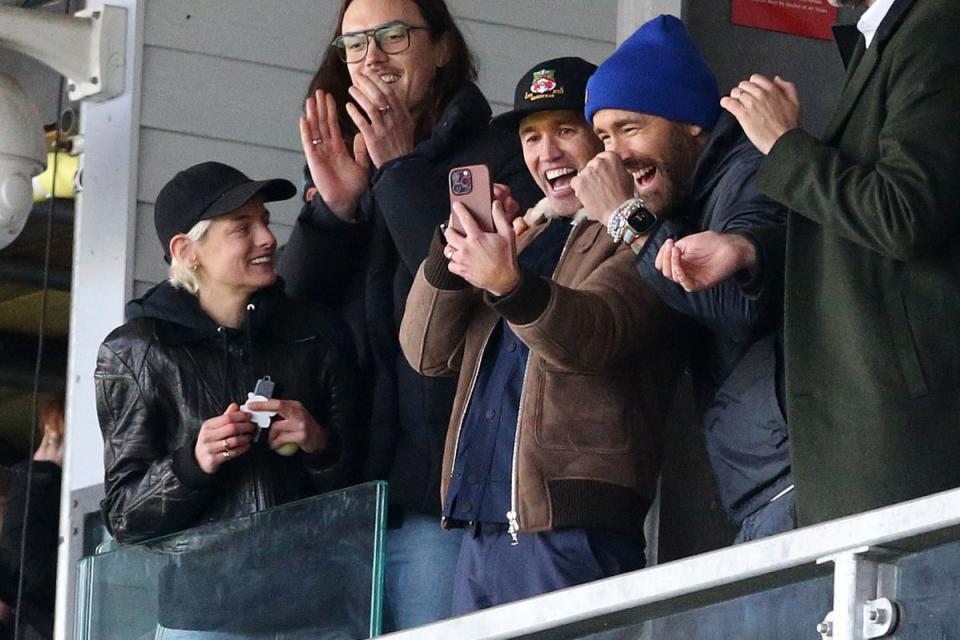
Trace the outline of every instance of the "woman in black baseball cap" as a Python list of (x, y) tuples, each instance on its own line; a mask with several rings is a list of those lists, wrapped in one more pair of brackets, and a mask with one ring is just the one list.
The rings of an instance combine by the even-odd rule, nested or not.
[[(285, 179), (253, 180), (234, 168), (208, 161), (180, 172), (161, 189), (155, 204), (156, 229), (170, 268), (170, 278), (127, 306), (127, 322), (111, 333), (100, 348), (96, 371), (97, 407), (105, 443), (105, 500), (101, 503), (107, 527), (119, 542), (139, 542), (206, 523), (247, 514), (351, 483), (357, 432), (351, 423), (354, 412), (354, 358), (347, 328), (320, 310), (288, 298), (274, 271), (276, 243), (264, 203), (293, 197), (296, 188)], [(160, 621), (163, 629), (250, 631), (243, 617), (245, 599), (263, 597), (243, 588), (211, 587), (209, 572), (186, 571), (186, 566), (162, 579)], [(190, 593), (190, 607), (164, 606), (175, 594)], [(272, 399), (256, 402), (247, 400), (251, 391)]]

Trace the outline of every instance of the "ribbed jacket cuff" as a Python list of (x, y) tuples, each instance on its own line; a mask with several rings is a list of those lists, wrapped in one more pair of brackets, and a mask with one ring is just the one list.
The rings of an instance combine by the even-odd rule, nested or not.
[(528, 325), (541, 317), (549, 305), (551, 294), (550, 286), (547, 280), (522, 269), (520, 284), (510, 293), (502, 297), (492, 296), (489, 292), (485, 294), (485, 301), (508, 321), (516, 325)]
[(635, 537), (642, 537), (645, 517), (651, 505), (650, 501), (628, 488), (600, 481), (580, 479), (548, 480), (548, 486), (553, 516), (553, 529), (566, 527), (601, 528)]
[(199, 465), (195, 457), (194, 450), (195, 446), (185, 446), (177, 449), (174, 454), (172, 467), (175, 475), (183, 484), (189, 488), (197, 490), (206, 488), (211, 485), (215, 478), (214, 474), (207, 474)]
[(467, 282), (459, 276), (450, 272), (448, 268), (448, 260), (443, 254), (446, 243), (443, 235), (438, 228), (431, 242), (428, 256), (424, 262), (424, 275), (428, 283), (436, 289), (447, 290), (460, 290), (469, 286)]

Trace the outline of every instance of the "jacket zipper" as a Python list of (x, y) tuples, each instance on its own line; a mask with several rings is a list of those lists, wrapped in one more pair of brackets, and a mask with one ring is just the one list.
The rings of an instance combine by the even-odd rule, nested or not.
[[(249, 384), (253, 377), (250, 372), (253, 359), (252, 316), (256, 310), (256, 306), (250, 302), (246, 305), (245, 332), (245, 340), (241, 352), (241, 365), (243, 373), (242, 378), (245, 386)], [(254, 493), (257, 506), (257, 512), (263, 511), (268, 504), (264, 494), (264, 483), (261, 478), (262, 473), (259, 465), (252, 465), (254, 474)], [(259, 427), (257, 431), (259, 435)]]
[[(256, 309), (252, 303), (246, 306), (247, 315), (244, 321), (246, 325), (244, 329), (246, 338), (239, 346), (239, 356), (237, 366), (242, 389), (246, 387), (250, 378), (250, 370), (248, 360), (252, 358), (252, 340), (249, 335), (250, 314)], [(263, 511), (267, 503), (263, 494), (261, 476), (259, 465), (254, 464), (250, 466), (251, 484), (253, 485), (252, 492), (256, 512)], [(224, 345), (225, 355), (229, 353), (227, 346), (225, 328), (221, 326), (218, 330), (224, 337)], [(237, 399), (227, 398), (228, 402), (235, 402)], [(226, 379), (226, 367), (224, 373)]]
[[(518, 508), (518, 452), (524, 404), (527, 388), (527, 377), (533, 362), (532, 352), (528, 357), (523, 378), (521, 395), (518, 410), (518, 416), (516, 425), (511, 474), (511, 502), (510, 509), (506, 514), (508, 525), (508, 533), (511, 538), (511, 546), (519, 546), (518, 534), (520, 530)], [(566, 241), (551, 278), (555, 280), (562, 266), (568, 248), (574, 241), (577, 229), (577, 220), (570, 223), (574, 227)]]

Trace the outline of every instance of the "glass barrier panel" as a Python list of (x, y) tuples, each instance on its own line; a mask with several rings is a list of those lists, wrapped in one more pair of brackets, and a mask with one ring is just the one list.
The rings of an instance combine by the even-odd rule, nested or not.
[(379, 635), (381, 625), (383, 557), (387, 483), (373, 482), (295, 502), (270, 510), (196, 528), (140, 544), (115, 546), (112, 550), (82, 559), (78, 564), (76, 640), (133, 640), (159, 638), (166, 640), (303, 639), (355, 640)]

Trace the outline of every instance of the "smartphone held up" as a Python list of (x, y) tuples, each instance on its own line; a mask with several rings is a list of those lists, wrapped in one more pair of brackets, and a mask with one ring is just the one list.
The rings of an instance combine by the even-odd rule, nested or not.
[(453, 168), (449, 174), (448, 184), (451, 207), (450, 221), (449, 226), (459, 232), (464, 233), (463, 226), (457, 214), (452, 208), (454, 202), (461, 202), (467, 209), (482, 230), (486, 232), (495, 232), (495, 227), (492, 215), (493, 187), (488, 167), (481, 164)]

